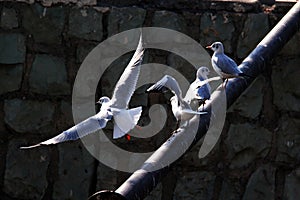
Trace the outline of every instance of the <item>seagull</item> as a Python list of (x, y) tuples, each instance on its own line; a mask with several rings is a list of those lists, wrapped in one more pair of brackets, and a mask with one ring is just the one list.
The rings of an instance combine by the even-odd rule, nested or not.
[[(207, 67), (203, 66), (202, 66), (197, 70), (196, 74), (196, 78), (194, 82), (192, 82), (188, 90), (184, 99), (186, 101), (191, 105), (192, 105), (194, 101), (192, 100), (197, 100), (197, 107), (199, 107), (199, 104), (204, 106), (206, 100), (210, 99), (211, 89), (211, 88), (208, 82), (207, 83), (203, 85), (199, 84), (201, 81), (204, 81), (208, 79), (208, 75), (210, 72), (210, 71)], [(215, 77), (208, 80), (212, 81), (221, 79), (219, 77)]]
[(139, 42), (136, 50), (132, 58), (127, 66), (124, 71), (116, 85), (111, 99), (106, 96), (101, 97), (97, 103), (101, 104), (101, 108), (99, 112), (95, 115), (90, 117), (76, 125), (72, 127), (58, 135), (50, 139), (32, 146), (24, 147), (19, 147), (22, 149), (27, 149), (45, 145), (55, 144), (71, 140), (76, 140), (105, 127), (108, 121), (113, 118), (114, 124), (113, 139), (119, 138), (127, 134), (129, 130), (133, 129), (136, 125), (141, 115), (142, 110), (141, 106), (134, 108), (128, 110), (128, 105), (136, 87), (137, 82), (144, 53), (144, 49), (142, 43), (142, 36), (140, 36)]
[(218, 75), (222, 78), (223, 82), (226, 80), (225, 85), (225, 87), (227, 83), (229, 78), (235, 78), (247, 76), (250, 77), (250, 76), (243, 73), (238, 67), (235, 61), (229, 57), (225, 54), (224, 53), (224, 48), (222, 43), (220, 42), (214, 42), (212, 45), (205, 47), (214, 51), (213, 55), (211, 59), (213, 69), (215, 70)]
[[(166, 87), (171, 90), (174, 95), (170, 99), (173, 115), (175, 116), (176, 120), (181, 122), (182, 123), (181, 127), (184, 127), (188, 125), (188, 121), (193, 117), (196, 115), (206, 114), (206, 112), (201, 112), (193, 111), (190, 106), (188, 102), (182, 98), (182, 92), (179, 86), (177, 81), (173, 77), (169, 75), (165, 75), (162, 79), (158, 81), (158, 82), (147, 89), (147, 93), (153, 90), (159, 90), (163, 87)], [(203, 81), (199, 81), (198, 85), (193, 86), (196, 88), (205, 85), (208, 81), (212, 81), (210, 80), (207, 80)]]

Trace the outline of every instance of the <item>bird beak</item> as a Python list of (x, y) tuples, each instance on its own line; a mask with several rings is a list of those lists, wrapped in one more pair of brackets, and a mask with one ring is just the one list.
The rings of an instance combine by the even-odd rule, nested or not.
[(94, 104), (98, 105), (96, 104), (102, 104), (100, 103), (102, 102), (98, 101)]
[(207, 49), (211, 49), (213, 47), (211, 46), (206, 46)]

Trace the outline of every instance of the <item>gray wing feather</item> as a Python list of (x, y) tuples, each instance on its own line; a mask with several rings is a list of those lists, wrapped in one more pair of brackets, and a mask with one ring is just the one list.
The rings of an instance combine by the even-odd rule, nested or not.
[(102, 118), (98, 118), (95, 116), (93, 116), (89, 118), (76, 125), (56, 136), (50, 139), (35, 145), (30, 146), (26, 147), (21, 147), (21, 149), (27, 149), (45, 145), (55, 144), (67, 141), (76, 140), (96, 131), (105, 127), (107, 122), (110, 119)]
[(237, 65), (234, 60), (233, 60), (229, 57), (224, 54), (219, 54), (214, 57), (217, 59), (213, 59), (213, 62), (221, 69), (223, 73), (234, 75), (238, 75), (239, 73), (243, 73), (238, 69)]
[(208, 82), (207, 84), (206, 84), (203, 86), (199, 88), (198, 87), (197, 95), (201, 100), (205, 100), (210, 99), (210, 87)]
[(149, 88), (148, 87), (147, 91), (156, 90), (160, 90), (163, 86), (166, 87), (172, 91), (177, 97), (181, 102), (182, 98), (182, 92), (179, 86), (177, 81), (171, 76), (169, 75), (165, 75), (164, 77), (155, 84)]
[(135, 52), (131, 60), (125, 69), (119, 80), (116, 85), (111, 99), (111, 103), (112, 107), (119, 108), (123, 108), (123, 109), (127, 108), (129, 102), (135, 90), (138, 78), (140, 72), (140, 68), (142, 61), (144, 53), (144, 49), (142, 43), (142, 36), (141, 34), (139, 41), (139, 43)]

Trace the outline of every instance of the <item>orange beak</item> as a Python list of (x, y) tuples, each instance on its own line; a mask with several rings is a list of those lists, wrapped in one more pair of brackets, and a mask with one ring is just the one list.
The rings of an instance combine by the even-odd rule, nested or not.
[(206, 46), (207, 49), (211, 49), (213, 47), (211, 46)]

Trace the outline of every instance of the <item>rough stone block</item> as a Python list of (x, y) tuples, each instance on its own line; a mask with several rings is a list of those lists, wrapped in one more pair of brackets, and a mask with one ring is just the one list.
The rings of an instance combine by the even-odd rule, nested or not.
[(263, 165), (254, 172), (251, 176), (246, 187), (246, 189), (243, 197), (242, 200), (254, 200), (252, 199), (259, 200), (273, 200), (275, 197), (275, 168), (269, 165)]
[(54, 130), (53, 119), (54, 109), (54, 105), (48, 101), (42, 102), (28, 100), (14, 99), (9, 100), (4, 100), (4, 109), (5, 115), (4, 119), (6, 124), (10, 126), (14, 131), (21, 133), (48, 133)]
[(300, 56), (295, 58), (278, 61), (276, 65), (273, 67), (272, 74), (272, 80), (274, 95), (274, 104), (281, 110), (295, 111), (298, 112), (300, 111), (300, 106), (299, 102), (300, 90), (299, 77), (300, 71), (299, 66), (300, 60)]
[(3, 94), (7, 92), (11, 92), (20, 89), (21, 85), (23, 70), (23, 65), (17, 65), (13, 66), (4, 66), (0, 68), (0, 86), (1, 84), (0, 90), (0, 94)]
[(240, 191), (242, 190), (242, 186), (237, 182), (233, 180), (227, 179), (225, 179), (224, 181), (223, 179), (221, 191), (219, 196), (219, 200), (240, 200)]
[(231, 41), (235, 28), (233, 22), (232, 16), (231, 16), (227, 13), (222, 13), (214, 15), (215, 14), (209, 13), (205, 13), (201, 16), (200, 31), (200, 43), (205, 46), (211, 44), (212, 42), (219, 41), (223, 43), (225, 52), (229, 52), (230, 53), (232, 52)]
[(66, 142), (63, 146), (58, 146), (59, 155), (58, 172), (58, 179), (54, 182), (53, 189), (53, 200), (70, 199), (74, 200), (78, 200), (87, 199), (89, 195), (89, 191), (92, 178), (94, 174), (94, 159), (87, 151), (79, 141), (78, 141), (67, 144)]
[(25, 6), (22, 8), (23, 16), (23, 25), (28, 33), (33, 35), (34, 40), (39, 43), (54, 44), (60, 44), (62, 40), (62, 33), (64, 26), (65, 12), (63, 7), (61, 6), (50, 8), (43, 7), (38, 4), (36, 4), (29, 6)]
[(186, 23), (185, 19), (180, 15), (177, 14), (173, 12), (162, 10), (164, 11), (156, 11), (154, 14), (152, 21), (152, 26), (159, 27), (167, 28), (171, 29), (185, 33), (187, 29), (186, 26), (187, 26)]
[(88, 54), (95, 48), (97, 44), (93, 43), (88, 43), (84, 42), (86, 43), (80, 44), (78, 45), (76, 53), (76, 59), (77, 63), (82, 63)]
[(300, 50), (299, 46), (300, 40), (300, 32), (298, 31), (291, 39), (288, 43), (285, 44), (283, 48), (283, 49), (278, 53), (282, 55), (293, 56), (297, 55), (299, 56), (300, 54)]
[(246, 90), (230, 108), (227, 112), (232, 112), (237, 113), (242, 116), (250, 118), (256, 118), (259, 114), (261, 112), (263, 101), (263, 89), (265, 80), (264, 80), (263, 76), (259, 76)]
[(48, 185), (46, 177), (47, 173), (47, 169), (49, 164), (49, 153), (47, 148), (39, 148), (30, 151), (20, 150), (19, 147), (25, 144), (25, 140), (14, 139), (9, 142), (8, 147), (8, 152), (6, 158), (6, 167), (4, 179), (4, 192), (15, 198), (20, 199), (34, 199), (38, 200), (42, 199), (46, 189)]
[(242, 33), (239, 38), (237, 49), (237, 56), (240, 58), (244, 58), (250, 53), (269, 31), (269, 28), (268, 15), (264, 13), (261, 13), (257, 14), (249, 14), (244, 26)]
[(117, 188), (118, 181), (117, 180), (118, 172), (115, 170), (101, 163), (99, 163), (97, 169), (97, 181), (96, 190), (116, 190)]
[(175, 190), (173, 199), (175, 200), (196, 199), (211, 199), (209, 198), (213, 195), (214, 189), (214, 184), (216, 176), (209, 172), (204, 172), (187, 172), (182, 176), (178, 178)]
[(299, 133), (300, 127), (300, 120), (298, 119), (289, 118), (289, 117), (284, 115), (280, 120), (279, 125), (280, 129), (278, 131), (278, 137), (277, 141), (278, 151), (276, 160), (278, 161), (285, 162), (296, 162), (300, 160), (300, 137)]
[(0, 36), (0, 63), (6, 64), (10, 64), (23, 63), (25, 60), (26, 47), (25, 46), (25, 39), (23, 35), (18, 33), (9, 33), (11, 34), (5, 33), (1, 33)]
[(40, 54), (36, 55), (36, 56), (31, 69), (29, 80), (30, 91), (39, 93), (43, 94), (58, 95), (67, 95), (71, 93), (70, 89), (70, 85), (67, 81), (67, 73), (63, 58), (61, 58), (47, 55)]
[(102, 13), (97, 11), (96, 10), (92, 8), (84, 9), (73, 8), (70, 12), (69, 21), (69, 27), (68, 34), (72, 36), (89, 40), (94, 40), (99, 41), (101, 40), (103, 35), (102, 18)]
[(107, 26), (108, 32), (108, 36), (111, 36), (120, 32), (131, 29), (135, 28), (142, 27), (146, 14), (146, 10), (136, 7), (131, 7), (119, 8), (113, 7), (110, 11), (108, 18), (108, 28)]
[(1, 16), (0, 26), (5, 29), (10, 29), (17, 28), (18, 26), (18, 20), (16, 12), (14, 9), (10, 8), (3, 7), (2, 11)]
[(65, 130), (69, 128), (74, 125), (73, 115), (72, 111), (72, 107), (71, 103), (66, 101), (62, 101), (60, 104), (60, 111), (59, 118), (57, 123), (58, 129), (63, 130)]
[(299, 168), (297, 169), (286, 176), (285, 180), (284, 193), (284, 199), (287, 200), (297, 200), (299, 198), (300, 194), (300, 189), (299, 191), (300, 185), (300, 176), (299, 174), (300, 170)]
[(147, 196), (144, 200), (161, 200), (162, 192), (162, 185), (160, 182)]
[[(43, 6), (47, 6), (48, 7), (56, 5), (54, 4), (59, 4), (61, 3), (66, 4), (70, 4), (74, 3), (75, 4), (79, 7), (86, 6), (90, 6), (97, 5), (97, 0), (39, 0)], [(31, 0), (24, 0), (27, 1), (33, 1)]]
[(240, 124), (234, 125), (232, 124), (228, 132), (228, 136), (225, 141), (228, 151), (228, 157), (231, 161), (230, 168), (238, 168), (246, 166), (250, 163), (257, 158), (266, 156), (266, 154), (271, 147), (271, 143), (272, 133), (266, 129), (249, 124)]

